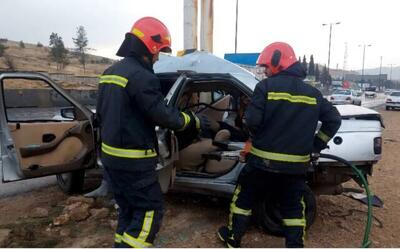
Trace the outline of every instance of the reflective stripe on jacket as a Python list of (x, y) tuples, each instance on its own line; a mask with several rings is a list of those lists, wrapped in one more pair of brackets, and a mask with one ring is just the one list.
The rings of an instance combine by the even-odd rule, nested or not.
[[(251, 154), (270, 161), (267, 165), (274, 171), (285, 173), (304, 173), (314, 147), (318, 150), (322, 149), (330, 139), (337, 131), (341, 123), (341, 118), (336, 108), (323, 97), (319, 90), (302, 82), (305, 74), (300, 63), (296, 63), (286, 70), (269, 78), (265, 79), (258, 83), (254, 91), (251, 102), (248, 107), (245, 114), (247, 124), (252, 134), (252, 145)], [(317, 137), (315, 133), (318, 121), (322, 121), (322, 125)], [(291, 165), (294, 167), (285, 167)], [(318, 139), (318, 143), (314, 142)]]
[[(132, 169), (136, 167), (146, 167), (145, 164), (154, 167), (158, 148), (158, 142), (155, 131), (157, 125), (175, 130), (183, 129), (190, 121), (187, 115), (182, 113), (174, 107), (166, 105), (161, 90), (160, 82), (154, 73), (150, 65), (138, 57), (126, 57), (105, 70), (99, 81), (99, 88), (97, 104), (97, 115), (100, 126), (102, 145), (102, 159), (111, 167), (115, 167), (123, 169)], [(150, 162), (147, 164), (143, 160)]]

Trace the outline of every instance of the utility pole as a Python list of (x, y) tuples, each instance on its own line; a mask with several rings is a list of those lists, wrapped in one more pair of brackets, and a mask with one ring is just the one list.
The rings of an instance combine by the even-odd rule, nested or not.
[[(328, 57), (328, 62), (327, 69), (329, 75), (330, 58), (331, 48), (331, 41), (332, 29), (332, 25), (337, 25), (341, 23), (339, 22), (335, 22), (337, 23), (329, 23), (330, 28), (329, 37), (329, 42)], [(321, 24), (324, 26), (329, 25), (327, 24)]]
[(382, 87), (381, 82), (381, 76), (382, 62), (382, 56), (380, 56), (380, 66), (378, 80), (378, 88), (380, 91)]
[[(363, 85), (364, 79), (364, 71), (365, 55), (365, 48), (368, 47), (372, 46), (371, 44), (365, 45), (367, 44), (363, 44), (363, 55), (362, 66), (362, 71), (361, 82)], [(362, 46), (362, 45), (359, 45), (359, 47)]]
[(348, 46), (347, 42), (345, 42), (345, 46), (344, 57), (343, 65), (342, 80), (345, 80), (345, 70), (347, 69), (347, 65), (348, 51)]
[(390, 65), (390, 82), (392, 79), (392, 69), (393, 65), (396, 65), (394, 64), (387, 64)]
[(236, 0), (236, 17), (235, 32), (235, 55), (237, 52), (237, 40), (238, 24), (238, 1), (240, 0)]

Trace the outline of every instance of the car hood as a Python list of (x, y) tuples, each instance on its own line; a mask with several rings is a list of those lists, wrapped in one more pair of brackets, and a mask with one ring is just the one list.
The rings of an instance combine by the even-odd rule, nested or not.
[(184, 71), (188, 71), (200, 73), (214, 73), (229, 74), (236, 78), (248, 86), (252, 90), (254, 90), (255, 86), (259, 81), (256, 79), (254, 74), (243, 68), (235, 64), (204, 51), (197, 51), (180, 57), (161, 54), (159, 60), (154, 65), (154, 69), (155, 73), (167, 73)]
[(385, 98), (390, 99), (393, 101), (399, 101), (400, 100), (400, 96), (388, 96)]
[(343, 116), (346, 116), (371, 115), (379, 115), (379, 113), (377, 111), (367, 108), (361, 106), (349, 105), (342, 105), (338, 106), (335, 106), (343, 118)]

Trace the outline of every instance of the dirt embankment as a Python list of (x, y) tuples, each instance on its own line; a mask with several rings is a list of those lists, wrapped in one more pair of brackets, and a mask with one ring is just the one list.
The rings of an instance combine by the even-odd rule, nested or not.
[(79, 61), (79, 58), (71, 53), (68, 55), (69, 64), (62, 69), (58, 71), (56, 63), (50, 60), (49, 55), (50, 48), (45, 46), (39, 47), (35, 44), (24, 43), (24, 48), (21, 47), (19, 42), (11, 41), (1, 43), (8, 48), (5, 51), (5, 56), (0, 57), (0, 70), (4, 70), (9, 69), (9, 65), (6, 64), (6, 56), (10, 57), (15, 70), (22, 71), (38, 71), (52, 73), (59, 73), (90, 76), (97, 76), (103, 72), (113, 61), (113, 60), (103, 57), (87, 54), (85, 73), (82, 66)]
[[(112, 247), (114, 230), (116, 223), (116, 213), (113, 207), (106, 202), (99, 200), (88, 203), (82, 200), (72, 200), (67, 196), (62, 194), (56, 187), (52, 187), (13, 197), (0, 199), (0, 236), (6, 237), (2, 246), (13, 247)], [(222, 247), (215, 234), (219, 226), (226, 223), (228, 215), (229, 200), (186, 194), (167, 194), (166, 199), (166, 211), (162, 226), (155, 243), (157, 247)], [(400, 175), (400, 111), (382, 111), (386, 127), (383, 136), (383, 158), (374, 168), (374, 173), (370, 180), (371, 188), (384, 202), (384, 208), (374, 208), (374, 220), (371, 233), (372, 247), (400, 247), (400, 195), (398, 179)], [(307, 233), (307, 247), (360, 247), (363, 236), (366, 214), (366, 206), (346, 196), (318, 196), (318, 214), (314, 224)], [(243, 238), (242, 247), (284, 247), (283, 239), (265, 234), (261, 229), (253, 226)], [(71, 208), (80, 210), (71, 214)], [(356, 186), (351, 183), (347, 185)]]

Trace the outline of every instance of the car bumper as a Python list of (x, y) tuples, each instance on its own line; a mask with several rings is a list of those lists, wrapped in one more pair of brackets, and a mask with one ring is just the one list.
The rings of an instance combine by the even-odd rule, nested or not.
[(386, 107), (396, 107), (400, 108), (400, 102), (388, 102), (390, 103), (386, 102)]
[(334, 105), (339, 105), (350, 104), (353, 102), (351, 101), (329, 101)]

